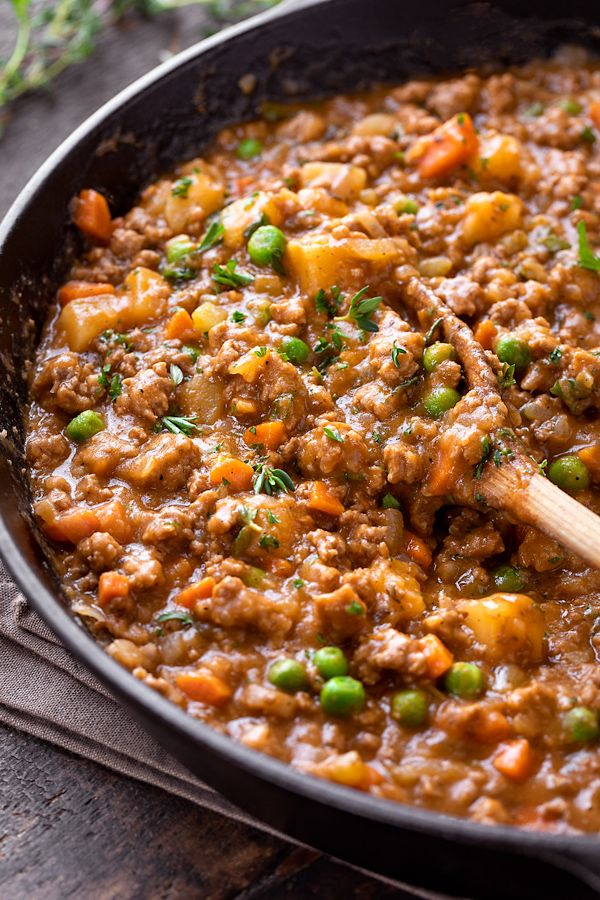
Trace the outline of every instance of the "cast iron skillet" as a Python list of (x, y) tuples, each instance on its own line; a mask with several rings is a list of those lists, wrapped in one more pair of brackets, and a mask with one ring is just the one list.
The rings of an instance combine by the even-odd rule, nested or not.
[[(499, 0), (493, 3), (449, 2), (445, 0), (302, 0), (283, 6), (198, 45), (135, 83), (89, 119), (56, 151), (20, 195), (0, 228), (0, 427), (4, 452), (0, 464), (0, 553), (29, 601), (64, 643), (90, 669), (157, 740), (193, 772), (241, 806), (286, 833), (334, 855), (408, 882), (447, 893), (502, 900), (509, 894), (543, 899), (571, 895), (583, 900), (600, 894), (600, 842), (596, 836), (567, 837), (486, 826), (381, 800), (303, 774), (275, 760), (244, 747), (195, 720), (144, 685), (104, 653), (69, 609), (47, 555), (47, 548), (31, 516), (30, 497), (23, 457), (23, 417), (27, 393), (27, 373), (49, 300), (67, 270), (69, 253), (78, 250), (77, 239), (68, 217), (69, 200), (84, 186), (99, 189), (110, 198), (113, 214), (122, 214), (131, 206), (140, 188), (184, 158), (198, 154), (226, 124), (253, 117), (261, 98), (280, 100), (328, 95), (381, 81), (399, 82), (411, 76), (449, 71), (493, 61), (503, 65), (551, 53), (556, 46), (571, 42), (600, 50), (600, 8), (595, 0), (541, 0)], [(257, 76), (253, 94), (244, 94), (237, 82), (248, 73)]]

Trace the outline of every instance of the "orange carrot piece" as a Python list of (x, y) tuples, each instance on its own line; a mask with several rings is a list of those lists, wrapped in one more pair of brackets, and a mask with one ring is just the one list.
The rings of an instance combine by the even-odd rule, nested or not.
[(466, 163), (478, 151), (478, 139), (474, 129), (472, 120), (468, 113), (460, 113), (444, 123), (427, 136), (417, 142), (406, 155), (407, 162), (417, 161), (417, 168), (422, 178), (437, 178)]
[(589, 115), (597, 129), (600, 130), (600, 102), (594, 102), (590, 104), (589, 111)]
[(288, 560), (283, 559), (271, 554), (271, 555), (262, 554), (256, 557), (260, 567), (276, 575), (286, 577), (292, 574), (294, 570), (294, 564)]
[(526, 780), (532, 773), (535, 761), (534, 753), (527, 739), (519, 739), (505, 744), (499, 751), (493, 760), (493, 765), (503, 776), (512, 781), (520, 783)]
[(384, 780), (382, 775), (378, 770), (369, 764), (364, 765), (365, 772), (361, 782), (356, 787), (360, 790), (368, 792), (371, 787), (379, 784)]
[(595, 444), (590, 446), (582, 448), (578, 453), (579, 458), (588, 468), (594, 480), (600, 480), (600, 444)]
[(54, 521), (43, 526), (46, 534), (54, 540), (69, 542), (75, 545), (95, 532), (99, 530), (99, 521), (94, 511), (86, 508), (74, 508), (58, 514)]
[(112, 234), (112, 222), (108, 204), (104, 196), (95, 190), (81, 190), (75, 207), (74, 220), (75, 224), (84, 235), (91, 240), (101, 244), (108, 244)]
[(481, 345), (484, 350), (492, 350), (492, 342), (496, 334), (496, 327), (491, 319), (484, 319), (478, 324), (474, 333), (474, 339)]
[(443, 643), (436, 635), (430, 634), (422, 638), (420, 642), (422, 647), (423, 652), (426, 658), (428, 674), (431, 679), (437, 679), (449, 669), (453, 661), (453, 655)]
[(119, 500), (114, 500), (94, 510), (100, 526), (100, 530), (107, 532), (120, 543), (126, 543), (130, 541), (132, 532), (132, 524), (128, 512)]
[(182, 339), (189, 337), (197, 337), (197, 333), (194, 327), (193, 321), (189, 313), (185, 310), (180, 308), (173, 315), (167, 323), (164, 329), (164, 335), (167, 340)]
[(101, 607), (105, 607), (116, 599), (128, 598), (129, 594), (129, 580), (125, 575), (111, 571), (102, 573), (99, 578), (98, 597), (98, 602)]
[(177, 687), (191, 700), (214, 706), (220, 706), (229, 700), (232, 694), (231, 690), (224, 680), (207, 669), (191, 672), (184, 672), (177, 676), (176, 681)]
[(405, 551), (410, 558), (424, 569), (426, 569), (431, 565), (432, 559), (432, 551), (426, 542), (406, 529), (404, 531), (405, 547)]
[(249, 446), (257, 444), (262, 444), (268, 450), (276, 450), (286, 440), (287, 434), (287, 430), (283, 422), (279, 421), (268, 421), (247, 429), (244, 435), (244, 441)]
[(475, 721), (472, 732), (472, 736), (474, 740), (480, 743), (497, 743), (509, 737), (511, 733), (511, 727), (507, 718), (501, 712), (494, 710), (487, 710), (485, 715), (479, 720)]
[(345, 508), (339, 499), (325, 483), (318, 481), (311, 483), (308, 505), (310, 509), (333, 516), (340, 516), (345, 510)]
[(58, 299), (61, 306), (66, 306), (71, 300), (116, 293), (113, 284), (99, 282), (97, 283), (92, 283), (84, 281), (68, 281), (59, 290), (58, 295)]
[(176, 604), (184, 607), (189, 610), (193, 609), (198, 601), (207, 599), (212, 596), (215, 586), (215, 580), (211, 577), (206, 577), (189, 586), (179, 593), (175, 599)]
[(213, 485), (219, 485), (223, 484), (228, 487), (233, 491), (245, 491), (250, 489), (254, 475), (254, 472), (251, 466), (237, 459), (222, 457), (210, 468), (210, 480)]

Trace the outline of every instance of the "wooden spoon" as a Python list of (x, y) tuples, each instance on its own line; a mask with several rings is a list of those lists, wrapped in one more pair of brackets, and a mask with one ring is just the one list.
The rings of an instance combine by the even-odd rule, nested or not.
[[(490, 460), (484, 465), (478, 485), (478, 491), (487, 503), (514, 516), (519, 521), (535, 527), (556, 540), (595, 567), (600, 569), (600, 517), (592, 512), (540, 474), (538, 469), (516, 441), (510, 444), (514, 454), (512, 459), (505, 458), (499, 468)], [(478, 389), (501, 400), (500, 384), (485, 351), (475, 339), (470, 328), (456, 316), (448, 306), (415, 278), (403, 285), (403, 299), (416, 313), (426, 311), (432, 321), (441, 319), (440, 325), (448, 342), (453, 346), (462, 362), (470, 389)]]

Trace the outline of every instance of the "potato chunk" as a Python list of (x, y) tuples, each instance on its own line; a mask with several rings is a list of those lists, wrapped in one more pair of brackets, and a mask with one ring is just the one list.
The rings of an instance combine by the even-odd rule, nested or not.
[(509, 135), (497, 133), (480, 138), (480, 145), (478, 154), (473, 158), (471, 167), (480, 181), (488, 181), (493, 180), (508, 184), (518, 178), (521, 173), (521, 160), (520, 156), (521, 146), (518, 140)]
[(74, 299), (63, 308), (58, 321), (58, 333), (63, 333), (70, 348), (75, 352), (81, 352), (87, 350), (94, 339), (107, 330), (118, 329), (117, 323), (120, 317), (120, 305), (113, 294)]
[(356, 166), (341, 163), (319, 162), (308, 162), (301, 169), (300, 175), (303, 188), (313, 188), (322, 187), (329, 191), (337, 198), (345, 202), (353, 202), (357, 200), (361, 191), (365, 188), (367, 181), (367, 173), (363, 168)]
[(471, 246), (476, 243), (494, 241), (505, 232), (512, 231), (521, 226), (523, 205), (521, 199), (514, 195), (496, 191), (492, 193), (480, 192), (472, 195), (465, 204), (465, 216), (463, 221), (462, 238), (466, 245)]
[(466, 623), (473, 632), (478, 642), (485, 646), (487, 658), (493, 662), (508, 661), (517, 662), (523, 665), (539, 663), (543, 657), (543, 641), (545, 630), (544, 616), (540, 608), (529, 596), (522, 594), (497, 593), (481, 599), (460, 601), (457, 608), (466, 615)]
[(221, 417), (224, 408), (223, 393), (222, 387), (219, 383), (211, 381), (202, 374), (197, 373), (190, 380), (179, 387), (177, 393), (177, 399), (183, 415), (196, 415), (198, 423), (212, 425)]
[(287, 248), (286, 261), (291, 272), (297, 279), (302, 291), (313, 296), (321, 287), (335, 284), (344, 288), (352, 288), (354, 279), (352, 273), (358, 263), (368, 263), (374, 270), (381, 271), (387, 267), (402, 261), (402, 254), (396, 243), (390, 239), (349, 238), (336, 240), (325, 234), (309, 234), (296, 240), (289, 240)]
[(190, 221), (200, 221), (222, 206), (225, 198), (225, 189), (224, 185), (213, 180), (210, 175), (204, 172), (193, 172), (185, 176), (187, 186), (187, 190), (183, 189), (179, 195), (173, 195), (172, 188), (168, 193), (165, 201), (164, 214), (168, 224), (173, 232), (182, 232)]

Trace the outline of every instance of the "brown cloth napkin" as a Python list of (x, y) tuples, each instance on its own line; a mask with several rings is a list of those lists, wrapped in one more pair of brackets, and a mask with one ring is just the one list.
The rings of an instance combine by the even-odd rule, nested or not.
[[(148, 735), (127, 713), (95, 677), (64, 648), (41, 618), (30, 608), (0, 562), (0, 720), (20, 730), (51, 742), (123, 774), (156, 786), (200, 805), (289, 841), (288, 837), (239, 809), (194, 776)], [(368, 871), (371, 876), (423, 900), (445, 900), (441, 896), (391, 880)], [(30, 691), (30, 684), (44, 684), (44, 691)]]

